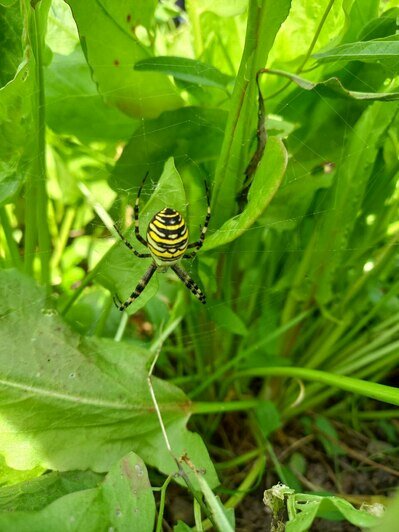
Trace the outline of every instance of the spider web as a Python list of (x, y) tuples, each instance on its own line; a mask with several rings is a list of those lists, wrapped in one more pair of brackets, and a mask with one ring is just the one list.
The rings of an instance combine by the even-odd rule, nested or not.
[[(131, 221), (132, 215), (132, 205), (138, 190), (138, 186), (125, 187), (124, 192), (129, 199), (128, 203), (119, 197), (109, 188), (105, 186), (106, 171), (104, 167), (119, 155), (122, 146), (118, 145), (119, 153), (112, 154), (103, 149), (98, 150), (99, 157), (105, 161), (105, 165), (100, 165), (97, 171), (90, 166), (91, 178), (93, 182), (101, 182), (99, 189), (94, 186), (90, 192), (92, 200), (98, 202), (99, 209), (95, 209), (96, 215), (90, 222), (97, 240), (101, 245), (91, 251), (90, 269), (94, 266), (112, 246), (113, 239), (104, 233), (104, 219), (98, 216), (102, 212), (110, 212), (115, 222), (123, 221), (124, 217)], [(299, 222), (307, 218), (317, 221), (329, 211), (335, 209), (335, 204), (324, 209), (311, 210), (303, 215), (297, 216), (295, 212), (274, 221), (262, 222), (262, 218), (253, 226), (246, 230), (246, 234), (260, 240), (264, 237), (265, 231), (276, 229), (289, 223), (294, 223), (295, 227), (284, 252), (301, 257), (306, 249), (307, 240), (302, 238)], [(208, 305), (209, 309), (227, 304), (238, 310), (250, 301), (252, 292), (257, 292), (260, 299), (268, 298), (271, 306), (282, 297), (285, 288), (275, 288), (269, 285), (247, 282), (247, 294), (233, 295), (222, 303), (214, 302)], [(348, 159), (357, 156), (358, 152), (346, 153), (346, 143), (348, 136), (356, 133), (348, 117), (338, 111), (333, 101), (319, 95), (320, 100), (328, 107), (343, 127), (342, 145), (338, 151), (338, 158), (332, 162), (338, 166), (346, 165)], [(195, 342), (202, 341), (206, 349), (213, 347), (208, 339), (213, 331), (219, 330), (222, 326), (210, 320), (207, 324), (193, 324), (189, 333), (183, 333), (182, 338), (186, 347), (190, 347)], [(234, 259), (238, 261), (246, 255), (250, 256), (255, 253), (250, 238), (241, 238), (240, 247), (231, 244), (225, 249), (214, 249), (208, 252), (211, 258), (233, 255)], [(280, 188), (281, 193), (294, 185), (308, 182), (310, 176), (309, 168), (293, 155), (290, 162), (292, 170), (289, 182), (285, 181)], [(199, 205), (205, 218), (206, 202), (205, 191), (198, 193), (193, 201), (185, 203), (188, 213), (188, 224), (192, 238), (196, 239), (200, 232), (201, 221), (199, 216), (192, 217), (189, 212)], [(197, 178), (206, 175), (207, 169), (191, 156), (188, 151), (176, 157), (177, 165), (183, 160), (188, 168), (196, 169)], [(295, 130), (290, 133), (291, 140), (300, 144), (311, 152), (315, 159), (319, 159), (321, 163), (325, 162), (325, 156), (308, 143)], [(296, 102), (301, 96), (301, 91), (292, 91), (279, 110), (279, 115), (284, 119), (285, 113), (295, 108)], [(153, 179), (148, 181), (142, 193), (142, 206), (154, 191), (157, 182)], [(142, 120), (142, 138), (147, 153), (151, 153), (151, 148), (147, 142), (146, 121)], [(256, 253), (266, 256), (282, 252), (264, 245), (263, 249), (258, 249)], [(216, 287), (223, 283), (223, 275), (216, 270), (212, 281)], [(189, 274), (195, 277), (197, 271), (193, 262), (188, 262), (184, 265)], [(118, 265), (123, 268), (127, 268), (135, 258), (126, 253), (125, 262)], [(68, 96), (52, 97), (52, 106), (68, 100)], [(202, 126), (202, 121), (194, 118), (186, 121), (187, 125)], [(361, 138), (357, 138), (361, 144), (360, 151), (366, 151), (370, 146)], [(96, 158), (96, 148), (92, 145), (88, 153), (88, 159)], [(70, 50), (74, 50), (76, 45), (76, 37), (70, 36)], [(383, 170), (373, 176), (373, 183), (377, 184)], [(333, 241), (330, 250), (331, 254), (343, 250), (334, 247)], [(162, 164), (163, 160), (154, 160), (150, 163), (156, 166)], [(253, 131), (246, 140), (249, 144), (253, 143)], [(353, 71), (344, 67), (344, 71), (353, 77)], [(212, 224), (208, 230), (210, 234), (217, 229)], [(173, 282), (173, 275), (167, 275), (167, 282)], [(52, 36), (50, 23), (50, 39), (53, 43), (57, 40)], [(352, 251), (356, 248), (347, 246), (343, 251)], [(162, 290), (154, 297), (163, 299)], [(188, 85), (187, 90), (195, 89), (195, 85)], [(369, 188), (367, 193), (372, 195), (373, 189)], [(146, 95), (144, 91), (142, 97), (145, 101)], [(138, 249), (136, 242), (131, 243)], [(366, 81), (358, 79), (364, 85)], [(108, 201), (103, 201), (109, 194)], [(72, 241), (67, 247), (73, 246)], [(373, 87), (368, 87), (373, 92)]]

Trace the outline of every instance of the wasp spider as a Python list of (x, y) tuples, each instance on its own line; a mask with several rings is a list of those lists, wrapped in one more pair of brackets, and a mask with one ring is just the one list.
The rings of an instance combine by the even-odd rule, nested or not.
[[(149, 282), (153, 275), (157, 270), (164, 272), (170, 267), (193, 294), (205, 305), (206, 297), (197, 285), (184, 270), (179, 267), (178, 263), (183, 259), (193, 258), (203, 244), (211, 215), (209, 191), (206, 181), (205, 183), (207, 200), (207, 212), (204, 224), (198, 241), (188, 244), (188, 229), (184, 219), (179, 212), (169, 207), (157, 212), (151, 220), (148, 226), (145, 240), (141, 235), (139, 229), (139, 209), (141, 192), (148, 175), (148, 171), (138, 191), (134, 209), (135, 235), (138, 241), (149, 249), (150, 253), (138, 253), (122, 234), (115, 224), (114, 227), (120, 237), (127, 247), (139, 258), (154, 258), (152, 263), (128, 299), (124, 302), (114, 295), (114, 303), (120, 311), (124, 310), (138, 298)], [(194, 248), (193, 252), (187, 254), (185, 250)]]

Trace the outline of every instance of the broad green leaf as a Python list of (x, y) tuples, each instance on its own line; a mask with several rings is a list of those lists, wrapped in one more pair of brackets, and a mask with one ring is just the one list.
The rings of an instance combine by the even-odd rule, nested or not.
[(189, 0), (189, 4), (197, 4), (196, 8), (200, 12), (204, 12), (208, 11), (213, 13), (221, 17), (230, 17), (235, 16), (244, 12), (247, 7), (248, 1), (246, 0)]
[(25, 180), (28, 160), (32, 154), (30, 144), (27, 140), (27, 135), (33, 134), (33, 121), (30, 94), (33, 87), (32, 82), (32, 73), (30, 65), (23, 63), (19, 68), (13, 80), (0, 90), (0, 203), (7, 203), (14, 195)]
[(265, 400), (260, 402), (259, 406), (256, 407), (255, 411), (255, 415), (259, 425), (259, 427), (265, 440), (276, 430), (281, 427), (281, 417), (275, 405), (271, 400)]
[[(34, 479), (39, 476), (44, 472), (44, 468), (37, 467), (31, 470), (25, 471), (16, 470), (11, 468), (7, 466), (2, 456), (0, 456), (0, 490), (5, 486), (10, 486), (27, 480)], [(0, 494), (0, 507), (2, 501), (4, 501)]]
[(112, 3), (112, 10), (110, 2), (91, 0), (82, 1), (78, 0), (67, 0), (77, 24), (82, 46), (95, 81), (106, 103), (135, 118), (156, 117), (163, 111), (180, 107), (182, 102), (171, 81), (163, 75), (154, 73), (141, 73), (134, 71), (133, 65), (140, 60), (145, 59), (151, 56), (150, 49), (140, 42), (136, 34), (136, 27), (132, 21), (132, 13), (126, 2)]
[(107, 15), (115, 19), (115, 20), (123, 29), (129, 29), (133, 32), (137, 26), (141, 25), (147, 28), (151, 27), (154, 14), (157, 4), (157, 0), (133, 0), (118, 0), (117, 5), (115, 4), (114, 0), (99, 0), (99, 5), (103, 8)]
[(113, 466), (102, 484), (97, 488), (87, 489), (66, 495), (56, 500), (40, 510), (29, 512), (12, 512), (0, 513), (0, 524), (1, 530), (8, 531), (18, 530), (22, 532), (40, 532), (44, 530), (66, 532), (80, 531), (93, 532), (106, 529), (125, 530), (152, 531), (155, 517), (155, 502), (145, 466), (142, 460), (134, 453), (130, 453)]
[(379, 523), (373, 528), (371, 532), (386, 532), (389, 530), (395, 530), (396, 526), (399, 521), (399, 493), (397, 490), (395, 495), (392, 499)]
[[(0, 383), (0, 453), (4, 455), (9, 466), (18, 469), (30, 469), (37, 466), (58, 470), (89, 469), (99, 472), (108, 471), (115, 462), (133, 449), (149, 464), (168, 474), (176, 472), (176, 464), (167, 450), (150, 395), (147, 382), (147, 365), (152, 355), (147, 351), (130, 344), (92, 337), (84, 338), (73, 332), (54, 311), (47, 308), (45, 292), (34, 285), (32, 280), (13, 270), (2, 270), (0, 278), (1, 299), (0, 304), (1, 371)], [(172, 448), (178, 458), (185, 452), (197, 467), (206, 469), (206, 476), (213, 487), (217, 482), (216, 475), (203, 443), (198, 435), (188, 432), (185, 427), (190, 415), (190, 403), (182, 391), (167, 382), (153, 378), (154, 388)]]
[[(124, 301), (133, 291), (151, 263), (152, 259), (142, 259), (134, 255), (117, 236), (118, 241), (102, 260), (96, 271), (96, 281), (106, 287), (112, 292), (117, 294)], [(171, 157), (166, 163), (162, 175), (155, 188), (152, 188), (151, 175), (147, 180), (141, 197), (140, 222), (140, 233), (145, 238), (148, 225), (155, 213), (166, 207), (177, 209), (184, 217), (186, 212), (186, 201), (184, 188), (181, 178), (174, 165), (173, 159)], [(157, 272), (140, 296), (126, 311), (130, 314), (134, 314), (138, 309), (143, 307), (147, 301), (155, 295), (158, 287)], [(139, 252), (149, 252), (134, 236), (134, 223), (124, 235)], [(148, 189), (153, 192), (147, 204), (144, 203), (145, 195), (148, 194)], [(131, 196), (131, 204), (135, 203), (136, 197)]]
[(74, 52), (68, 55), (54, 54), (52, 61), (46, 69), (45, 75), (46, 83), (46, 117), (48, 125), (58, 134), (66, 134), (75, 136), (84, 142), (102, 141), (115, 141), (127, 139), (131, 134), (132, 130), (137, 127), (137, 123), (116, 109), (106, 105), (98, 92), (95, 84), (91, 78), (90, 71), (79, 46)]
[(2, 87), (14, 78), (16, 72), (20, 64), (23, 60), (24, 54), (23, 55), (22, 37), (23, 21), (21, 15), (19, 2), (7, 7), (0, 6), (0, 48), (2, 52), (0, 67), (0, 87)]
[(318, 31), (318, 36), (315, 45), (315, 49), (318, 50), (334, 42), (345, 27), (346, 23), (346, 12), (342, 6), (342, 1), (335, 1), (332, 6), (325, 24), (319, 28), (319, 25), (329, 3), (329, 0), (319, 0), (315, 2), (311, 0), (301, 0), (301, 2), (293, 2), (288, 16), (282, 25), (270, 54), (270, 64), (287, 65), (294, 65), (293, 70), (298, 66), (307, 52), (314, 36)]
[(208, 307), (211, 318), (221, 327), (229, 331), (234, 334), (244, 336), (248, 334), (248, 330), (245, 324), (239, 316), (232, 310), (230, 306), (224, 303), (219, 302), (215, 300), (215, 301), (209, 303)]
[(120, 191), (128, 191), (131, 187), (140, 183), (143, 175), (149, 167), (154, 174), (161, 173), (163, 162), (171, 155), (175, 157), (176, 164), (180, 166), (190, 164), (194, 160), (196, 164), (216, 160), (219, 154), (226, 120), (226, 112), (220, 109), (211, 109), (196, 107), (186, 107), (177, 110), (163, 113), (159, 118), (152, 120), (143, 120), (140, 126), (133, 134), (117, 162), (110, 181), (112, 187)]
[(133, 68), (138, 71), (149, 71), (158, 72), (172, 76), (177, 79), (204, 86), (216, 87), (225, 90), (229, 84), (233, 81), (232, 77), (225, 74), (213, 66), (209, 65), (197, 60), (182, 57), (168, 56), (161, 56), (138, 61)]
[(391, 72), (396, 74), (399, 70), (399, 42), (393, 35), (390, 40), (378, 40), (357, 42), (341, 45), (327, 51), (313, 55), (319, 62), (346, 61), (356, 61), (377, 63), (387, 68)]
[(58, 54), (67, 55), (72, 54), (79, 42), (79, 37), (74, 19), (73, 18), (70, 8), (64, 0), (52, 0), (47, 23), (46, 43), (54, 53)]
[[(103, 475), (89, 471), (69, 471), (61, 473), (55, 472), (51, 472), (32, 479), (10, 486), (0, 488), (0, 512), (11, 512), (39, 510), (61, 497), (70, 493), (97, 487), (103, 479)], [(28, 473), (24, 471), (18, 471), (20, 475)]]
[(232, 218), (226, 222), (214, 233), (207, 238), (202, 249), (209, 250), (233, 241), (237, 238), (253, 225), (263, 212), (272, 199), (281, 183), (287, 164), (287, 152), (281, 140), (275, 137), (270, 137), (267, 142), (265, 151), (256, 173), (248, 195), (248, 203), (242, 213)]
[(314, 91), (321, 96), (328, 96), (332, 97), (336, 96), (347, 97), (359, 100), (380, 100), (384, 101), (397, 100), (399, 99), (399, 92), (381, 93), (383, 92), (365, 92), (353, 91), (345, 88), (339, 79), (335, 76), (324, 81), (314, 82), (308, 80), (291, 73), (279, 70), (269, 70), (268, 73), (288, 78), (302, 88), (308, 91)]
[[(2, 57), (0, 64), (0, 204), (7, 203), (15, 194), (25, 179), (29, 158), (34, 156), (31, 150), (32, 146), (30, 140), (33, 135), (32, 94), (34, 87), (34, 61), (30, 47), (23, 49), (22, 34), (24, 25), (28, 22), (22, 18), (19, 2), (9, 7), (0, 7), (0, 46), (2, 50)], [(24, 11), (26, 18), (28, 11)], [(27, 44), (25, 35), (24, 44)]]

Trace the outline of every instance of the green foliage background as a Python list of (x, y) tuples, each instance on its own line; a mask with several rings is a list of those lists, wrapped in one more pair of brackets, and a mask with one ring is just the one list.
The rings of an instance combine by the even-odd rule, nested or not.
[[(328, 419), (344, 416), (351, 407), (357, 424), (363, 413), (378, 419), (377, 401), (398, 406), (399, 393), (388, 381), (399, 359), (398, 196), (399, 9), (394, 2), (371, 0), (287, 0), (187, 1), (185, 12), (169, 1), (53, 0), (0, 0), (0, 287), (0, 452), (3, 458), (0, 521), (2, 530), (152, 530), (157, 515), (153, 489), (162, 486), (156, 528), (161, 529), (166, 490), (177, 465), (168, 451), (147, 385), (148, 368), (158, 348), (162, 346), (153, 385), (175, 458), (188, 457), (183, 468), (193, 496), (196, 527), (207, 517), (221, 530), (234, 529), (234, 509), (266, 471), (265, 449), (281, 481), (298, 490), (305, 489), (293, 472), (276, 464), (272, 441), (275, 431), (312, 410), (328, 432), (332, 426)], [(129, 207), (147, 170), (150, 177), (143, 192), (140, 228), (143, 235), (151, 215), (167, 205), (185, 213), (193, 242), (197, 238), (206, 213), (205, 179), (211, 188), (212, 217), (207, 239), (197, 258), (183, 265), (207, 293), (208, 304), (204, 309), (172, 274), (156, 275), (139, 299), (122, 316), (112, 305), (112, 294), (127, 299), (150, 263), (136, 258), (117, 238), (112, 221), (117, 221), (137, 250)], [(335, 498), (320, 500), (301, 493), (296, 500), (288, 493), (289, 530), (304, 530), (332, 504), (352, 524), (370, 527), (379, 520)], [(258, 108), (257, 72), (268, 67), (259, 77), (266, 108), (267, 144), (243, 206), (235, 201), (243, 186), (245, 170), (255, 150)], [(221, 445), (223, 412), (243, 412), (236, 422), (244, 424), (251, 451), (249, 457), (231, 441)], [(250, 466), (241, 486), (223, 472), (231, 459)], [(219, 487), (238, 491), (227, 498)], [(174, 529), (186, 530), (188, 525), (181, 522)], [(298, 508), (306, 500), (309, 513)]]

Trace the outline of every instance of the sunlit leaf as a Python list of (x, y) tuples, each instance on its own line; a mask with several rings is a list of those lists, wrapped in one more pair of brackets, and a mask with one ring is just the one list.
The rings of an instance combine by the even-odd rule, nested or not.
[[(88, 469), (100, 472), (109, 470), (116, 461), (133, 449), (147, 462), (169, 475), (176, 470), (176, 465), (166, 447), (147, 384), (147, 368), (151, 355), (148, 351), (128, 343), (121, 343), (93, 337), (84, 338), (73, 332), (54, 311), (46, 307), (45, 292), (33, 284), (32, 280), (12, 270), (5, 270), (1, 275), (0, 327), (2, 370), (0, 377), (0, 452), (4, 455), (9, 466), (18, 469), (30, 469), (38, 465), (46, 468), (59, 470)], [(206, 468), (208, 481), (214, 486), (216, 482), (215, 472), (199, 435), (188, 432), (185, 428), (190, 412), (190, 403), (183, 392), (167, 382), (154, 378), (154, 388), (173, 449), (177, 456), (187, 453), (195, 465)]]
[[(151, 51), (136, 36), (136, 27), (131, 11), (131, 3), (121, 2), (115, 5), (105, 1), (87, 0), (83, 3), (79, 0), (68, 0), (78, 27), (81, 43), (92, 72), (93, 77), (105, 102), (134, 118), (155, 117), (165, 110), (180, 107), (181, 99), (170, 80), (165, 76), (154, 73), (141, 73), (134, 71), (133, 66), (137, 61), (151, 57)], [(102, 39), (97, 39), (100, 34)]]

